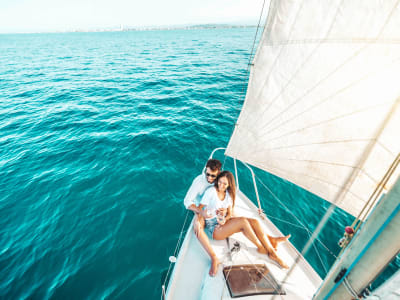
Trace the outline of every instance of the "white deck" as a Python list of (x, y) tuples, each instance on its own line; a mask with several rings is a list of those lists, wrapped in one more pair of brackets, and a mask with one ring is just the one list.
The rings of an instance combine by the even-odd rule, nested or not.
[[(224, 266), (243, 264), (266, 264), (276, 280), (280, 283), (284, 280), (283, 288), (287, 295), (266, 295), (241, 297), (241, 299), (257, 300), (262, 299), (311, 299), (315, 292), (322, 282), (321, 278), (317, 274), (306, 261), (302, 258), (294, 268), (289, 277), (285, 278), (289, 271), (282, 269), (265, 255), (258, 254), (255, 246), (250, 243), (241, 233), (234, 234), (230, 239), (230, 246), (232, 249), (234, 241), (240, 241), (241, 245), (241, 250), (232, 254), (232, 262), (230, 259), (229, 251), (226, 240), (220, 241), (211, 240), (211, 243), (218, 257), (223, 264), (219, 269), (216, 277), (210, 277), (208, 273), (210, 266), (210, 260), (201, 245), (193, 233), (192, 224), (187, 233), (179, 253), (177, 262), (171, 276), (167, 291), (167, 300), (193, 300), (202, 299), (206, 300), (219, 299), (231, 299), (222, 271)], [(258, 217), (257, 209), (251, 201), (239, 191), (236, 198), (235, 215), (240, 216), (245, 216), (258, 219), (262, 225), (265, 233), (274, 236), (282, 236), (282, 234), (269, 220), (263, 221)], [(293, 247), (291, 243), (287, 242), (278, 247), (278, 255), (291, 267), (299, 254), (297, 250)]]

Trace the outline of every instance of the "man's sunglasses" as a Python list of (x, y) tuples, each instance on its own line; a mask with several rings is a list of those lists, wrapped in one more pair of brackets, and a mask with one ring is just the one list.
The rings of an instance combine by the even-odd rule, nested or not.
[(218, 176), (213, 174), (208, 173), (206, 173), (206, 177), (216, 178)]

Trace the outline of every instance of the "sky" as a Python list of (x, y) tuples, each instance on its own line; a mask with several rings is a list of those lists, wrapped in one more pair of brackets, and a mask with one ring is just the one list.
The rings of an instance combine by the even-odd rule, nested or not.
[(218, 23), (256, 24), (263, 4), (263, 0), (0, 0), (0, 33), (43, 32), (107, 29), (119, 28), (122, 24), (124, 28), (154, 26), (188, 25), (195, 24)]

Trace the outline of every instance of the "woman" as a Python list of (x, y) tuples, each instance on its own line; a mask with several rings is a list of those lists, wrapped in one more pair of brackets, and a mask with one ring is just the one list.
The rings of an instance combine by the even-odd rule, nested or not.
[[(232, 210), (234, 206), (236, 193), (235, 181), (232, 173), (228, 171), (222, 171), (217, 178), (214, 187), (210, 187), (204, 194), (200, 204), (202, 215), (205, 219), (205, 230), (214, 240), (222, 240), (237, 232), (241, 232), (257, 247), (257, 251), (261, 253), (266, 254), (284, 268), (289, 268), (277, 255), (274, 249), (270, 246), (260, 225), (255, 219), (248, 219), (244, 217), (232, 217)], [(288, 237), (282, 237), (280, 241), (286, 241)], [(272, 245), (275, 248), (278, 242)]]

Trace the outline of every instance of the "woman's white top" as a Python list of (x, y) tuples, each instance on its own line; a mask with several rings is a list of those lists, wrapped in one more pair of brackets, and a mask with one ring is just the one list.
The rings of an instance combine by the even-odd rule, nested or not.
[(216, 188), (214, 186), (209, 188), (205, 191), (205, 192), (200, 203), (206, 206), (206, 209), (208, 213), (211, 217), (209, 218), (215, 218), (217, 210), (222, 208), (226, 209), (230, 206), (232, 206), (232, 200), (230, 196), (228, 191), (226, 191), (226, 194), (224, 200), (220, 200), (218, 197)]

